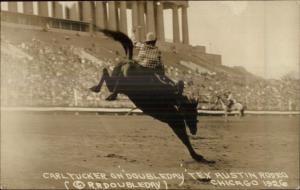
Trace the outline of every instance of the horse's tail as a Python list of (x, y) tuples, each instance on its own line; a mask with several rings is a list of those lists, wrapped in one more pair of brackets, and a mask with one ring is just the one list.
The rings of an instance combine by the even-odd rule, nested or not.
[(121, 32), (117, 31), (107, 30), (109, 29), (103, 29), (96, 27), (97, 31), (104, 33), (107, 36), (114, 39), (116, 41), (120, 42), (125, 51), (125, 53), (131, 61), (133, 54), (133, 43), (129, 37), (125, 34)]

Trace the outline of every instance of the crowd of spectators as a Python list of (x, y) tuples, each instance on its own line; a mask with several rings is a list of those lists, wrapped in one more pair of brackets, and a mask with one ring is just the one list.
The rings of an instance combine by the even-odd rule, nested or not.
[[(133, 106), (129, 101), (124, 101), (122, 95), (119, 102), (109, 102), (103, 101), (108, 94), (108, 90), (105, 86), (99, 94), (92, 93), (89, 88), (97, 83), (102, 70), (106, 63), (105, 61), (101, 64), (93, 62), (79, 56), (75, 48), (71, 46), (63, 46), (54, 44), (47, 44), (34, 38), (30, 43), (22, 43), (15, 47), (32, 56), (33, 59), (22, 58), (1, 52), (1, 61), (2, 65), (1, 74), (2, 90), (3, 94), (2, 101), (2, 105), (7, 106), (52, 106), (105, 107)], [(10, 45), (8, 41), (2, 43), (3, 47)]]
[[(2, 106), (45, 106), (50, 107), (55, 106), (78, 107), (135, 107), (125, 96), (119, 96), (118, 100), (113, 102), (108, 102), (104, 100), (109, 93), (105, 85), (99, 94), (92, 93), (88, 88), (98, 83), (103, 67), (109, 67), (111, 70), (116, 61), (113, 59), (100, 59), (96, 61), (86, 58), (78, 53), (78, 47), (74, 47), (70, 45), (63, 45), (56, 43), (47, 43), (33, 38), (30, 42), (12, 45), (10, 41), (1, 41), (1, 46), (5, 48), (9, 46), (12, 51), (23, 52), (29, 56), (14, 56), (13, 54), (1, 51), (1, 100)], [(278, 80), (270, 80), (258, 78), (253, 78), (249, 79), (244, 76), (240, 76), (225, 72), (215, 72), (201, 73), (197, 70), (193, 70), (188, 68), (184, 69), (175, 65), (165, 65), (166, 75), (175, 81), (181, 80), (185, 81), (185, 89), (183, 93), (200, 98), (200, 109), (216, 109), (214, 104), (216, 96), (230, 90), (237, 101), (246, 105), (248, 110), (300, 110), (299, 93), (299, 79), (285, 78)]]
[(200, 73), (195, 70), (188, 70), (186, 71), (180, 70), (172, 66), (167, 66), (167, 75), (176, 80), (185, 80), (185, 93), (200, 99), (200, 105), (202, 109), (221, 109), (221, 105), (215, 105), (216, 99), (218, 95), (224, 95), (225, 92), (230, 91), (236, 101), (246, 106), (248, 110), (272, 110), (276, 111), (293, 110), (300, 110), (300, 105), (299, 94), (300, 90), (299, 85), (299, 79), (291, 78), (288, 77), (280, 79), (271, 79), (253, 78), (255, 77), (248, 78), (244, 76), (235, 76), (229, 73), (223, 72)]

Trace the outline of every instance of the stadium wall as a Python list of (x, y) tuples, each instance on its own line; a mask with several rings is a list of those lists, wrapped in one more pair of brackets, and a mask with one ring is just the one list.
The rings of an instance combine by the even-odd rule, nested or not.
[[(108, 113), (115, 114), (113, 113), (126, 114), (132, 113), (139, 114), (143, 114), (143, 113), (140, 109), (120, 108), (92, 108), (70, 107), (1, 107), (1, 111), (6, 111), (37, 112), (85, 112), (104, 113)], [(256, 115), (300, 115), (300, 111), (261, 111), (247, 110), (246, 109), (245, 114)], [(198, 115), (224, 115), (224, 111), (218, 110), (198, 110)], [(233, 115), (238, 114), (237, 110), (232, 112), (227, 115)]]

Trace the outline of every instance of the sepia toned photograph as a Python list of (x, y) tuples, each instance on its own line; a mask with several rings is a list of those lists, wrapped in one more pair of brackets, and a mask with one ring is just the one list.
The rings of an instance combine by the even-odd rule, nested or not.
[(172, 1), (162, 0), (138, 1), (1, 1), (1, 110), (0, 189), (91, 189), (95, 190), (126, 189), (193, 189), (197, 190), (224, 189), (300, 189), (299, 151), (300, 97), (300, 34), (300, 0), (276, 1)]

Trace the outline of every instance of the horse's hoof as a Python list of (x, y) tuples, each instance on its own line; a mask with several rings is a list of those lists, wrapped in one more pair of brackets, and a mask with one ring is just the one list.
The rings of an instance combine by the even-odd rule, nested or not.
[(183, 92), (184, 88), (184, 82), (182, 81), (178, 81), (177, 85), (176, 83), (178, 93), (180, 96)]
[(206, 164), (215, 164), (216, 162), (212, 160), (208, 160), (204, 159), (198, 162), (200, 162)]
[(104, 100), (109, 101), (113, 101), (117, 99), (117, 94), (112, 94), (110, 95)]
[(198, 155), (193, 156), (193, 158), (198, 162), (200, 162), (206, 164), (215, 164), (215, 161), (211, 160), (208, 160), (203, 157), (204, 156)]
[(107, 69), (105, 67), (102, 71), (104, 75), (107, 75), (109, 73)]
[(98, 86), (94, 86), (90, 88), (91, 91), (97, 93), (101, 92), (100, 91), (100, 87)]
[(188, 126), (191, 134), (194, 135), (196, 135), (197, 131), (197, 125), (196, 127), (192, 127)]

